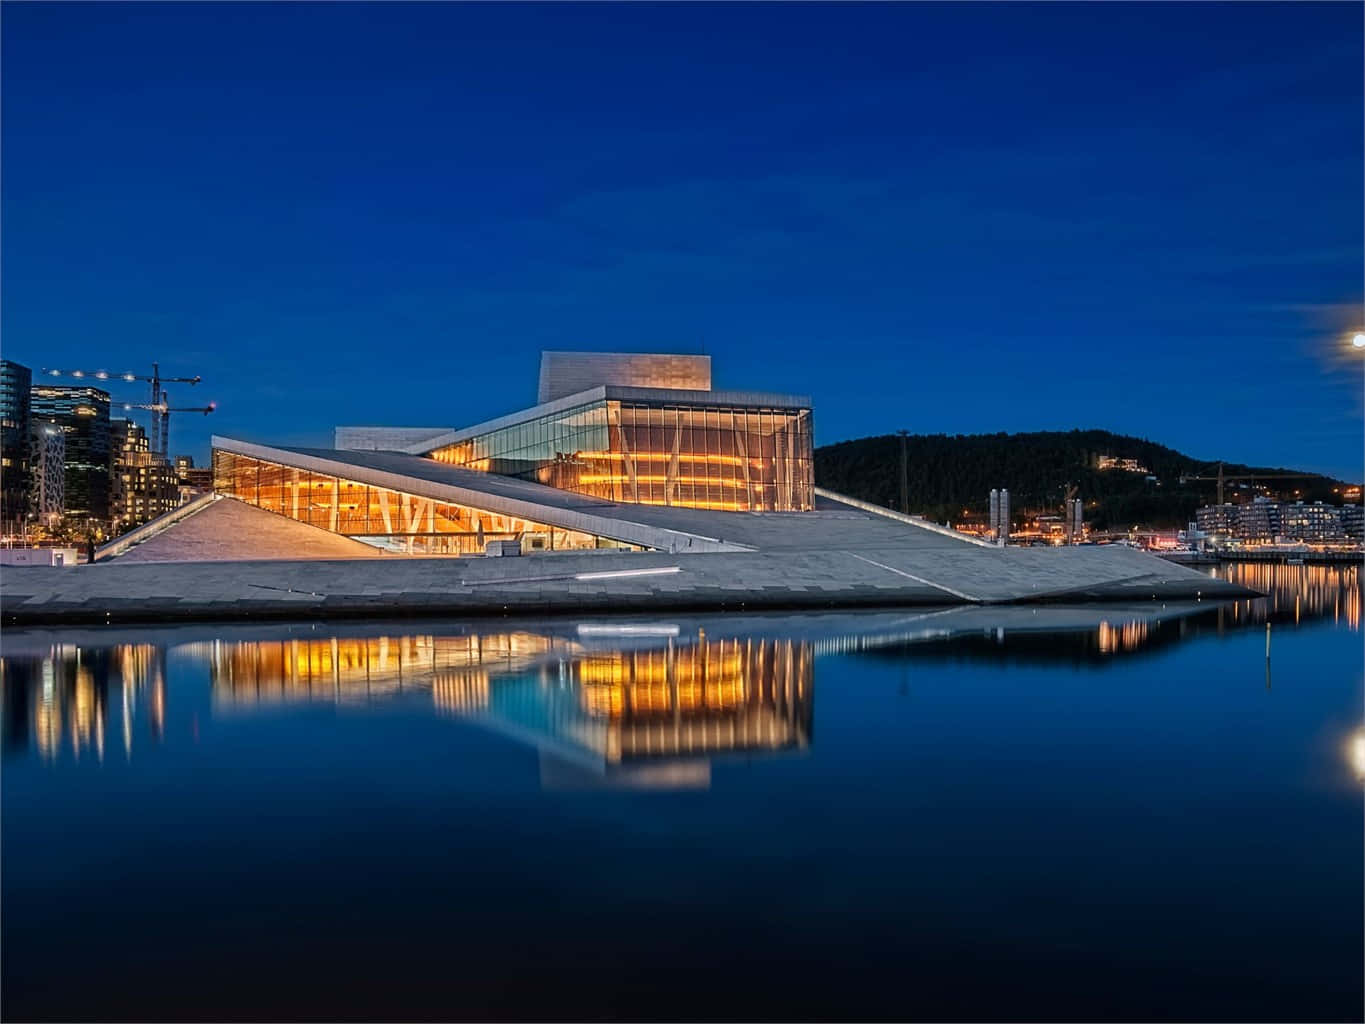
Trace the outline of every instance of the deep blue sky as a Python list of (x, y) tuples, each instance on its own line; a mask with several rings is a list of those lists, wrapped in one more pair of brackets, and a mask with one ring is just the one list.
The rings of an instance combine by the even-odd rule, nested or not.
[(812, 393), (819, 443), (896, 430), (958, 432), (1099, 427), (1146, 436), (1202, 457), (1301, 466), (1361, 478), (1361, 369), (1331, 363), (1332, 335), (1362, 321), (1362, 15), (1360, 5), (824, 6), (5, 5), (3, 18), (3, 340), (5, 356), (31, 364), (202, 373), (207, 383), (172, 397), (221, 402), (213, 418), (180, 417), (173, 448), (206, 455), (209, 432), (294, 443), (327, 443), (334, 423), (464, 425), (532, 403), (541, 348), (707, 351), (719, 385)]

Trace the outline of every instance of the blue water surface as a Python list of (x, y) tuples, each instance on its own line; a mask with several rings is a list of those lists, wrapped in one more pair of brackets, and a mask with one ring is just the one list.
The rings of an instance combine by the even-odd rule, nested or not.
[(147, 630), (7, 631), (4, 637), (3, 1012), (7, 1019), (191, 1019), (724, 1018), (1360, 1020), (1362, 987), (1361, 596), (1357, 570), (1251, 567), (1269, 598), (1230, 605), (955, 610), (844, 615), (185, 627)]

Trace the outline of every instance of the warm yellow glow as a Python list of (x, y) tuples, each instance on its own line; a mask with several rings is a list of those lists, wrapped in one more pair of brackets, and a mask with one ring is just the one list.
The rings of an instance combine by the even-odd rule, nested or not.
[[(681, 452), (675, 455), (669, 452), (635, 452), (631, 453), (596, 451), (574, 453), (574, 458), (622, 461), (628, 459), (634, 462), (643, 462), (650, 461), (667, 462), (676, 458), (681, 462), (696, 462), (708, 464), (742, 466), (746, 460), (734, 456)], [(757, 458), (751, 458), (747, 460), (750, 465), (759, 466), (764, 465), (764, 460)]]
[(744, 705), (750, 692), (745, 659), (738, 645), (721, 642), (673, 652), (618, 653), (588, 656), (579, 663), (578, 675), (582, 688), (583, 711), (594, 717), (620, 719), (628, 708), (637, 715), (663, 714), (672, 712), (729, 711)]
[[(439, 462), (485, 472), (498, 472), (557, 488), (618, 502), (718, 509), (727, 511), (806, 510), (812, 507), (812, 462), (809, 412), (736, 409), (694, 410), (683, 408), (656, 408), (609, 402), (596, 406), (585, 406), (571, 414), (548, 414), (429, 451), (426, 455)], [(743, 476), (749, 502), (731, 503), (715, 491), (740, 485), (701, 478), (714, 472), (723, 466), (725, 476)], [(652, 470), (652, 475), (623, 477), (626, 468)]]
[[(750, 510), (751, 506), (748, 502), (692, 501), (685, 503), (685, 507), (707, 509), (733, 511)], [(684, 507), (684, 503), (670, 503), (665, 500), (643, 499), (633, 500), (633, 504), (660, 506), (671, 506)]]
[(1357, 779), (1365, 781), (1365, 728), (1352, 735), (1349, 745), (1349, 758)]
[(601, 483), (628, 484), (632, 480), (637, 483), (661, 483), (698, 484), (737, 488), (743, 488), (747, 486), (744, 480), (710, 478), (705, 476), (684, 476), (670, 477), (666, 475), (651, 475), (637, 474), (633, 478), (616, 473), (610, 474), (593, 474), (583, 475), (578, 478), (581, 483)]

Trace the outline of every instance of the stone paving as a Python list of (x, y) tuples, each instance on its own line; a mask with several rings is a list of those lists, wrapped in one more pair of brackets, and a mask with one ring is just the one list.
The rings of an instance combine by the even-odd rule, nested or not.
[(383, 557), (379, 550), (362, 542), (288, 519), (237, 501), (218, 500), (116, 557), (118, 565), (145, 562), (211, 562), (274, 559), (326, 559)]
[(228, 499), (217, 500), (116, 557), (72, 569), (7, 567), (0, 576), (0, 614), (5, 624), (275, 618), (536, 614), (698, 609), (740, 610), (1105, 601), (1196, 600), (1250, 596), (1251, 591), (1132, 549), (1116, 546), (1061, 548), (998, 548), (967, 542), (928, 524), (845, 503), (823, 492), (810, 513), (733, 513), (600, 502), (542, 487), (417, 460), (444, 487), (468, 490), (474, 481), (507, 502), (555, 501), (557, 515), (580, 514), (587, 505), (596, 524), (616, 523), (620, 533), (637, 531), (675, 547), (679, 538), (701, 538), (703, 545), (644, 552), (578, 551), (495, 558), (410, 558), (382, 555), (370, 546)]
[[(679, 555), (662, 552), (567, 552), (510, 558), (383, 558), (335, 560), (162, 563), (116, 561), (71, 569), (7, 568), (0, 577), (0, 613), (5, 624), (53, 622), (184, 621), (195, 619), (368, 617), (455, 614), (537, 614), (697, 609), (821, 608), (1057, 601), (1199, 600), (1252, 595), (1250, 591), (1130, 549), (1115, 547), (1052, 549), (974, 547), (887, 519), (892, 528), (877, 546), (864, 535), (855, 549), (841, 546), (838, 531), (826, 537), (833, 547)], [(677, 570), (645, 575), (618, 575), (642, 570)]]

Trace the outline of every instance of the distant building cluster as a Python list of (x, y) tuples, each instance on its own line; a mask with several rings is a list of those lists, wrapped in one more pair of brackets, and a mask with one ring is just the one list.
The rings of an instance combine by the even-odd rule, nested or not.
[(130, 419), (111, 416), (111, 396), (107, 391), (85, 384), (73, 386), (33, 384), (31, 369), (9, 360), (0, 361), (0, 530), (13, 537), (38, 525), (54, 531), (60, 524), (109, 535), (173, 510), (196, 489), (212, 489), (211, 469), (195, 469), (190, 456), (178, 456), (173, 463), (153, 449), (145, 429)]
[(1241, 504), (1226, 503), (1197, 509), (1196, 520), (1198, 530), (1210, 537), (1258, 543), (1293, 542), (1331, 544), (1362, 540), (1363, 510), (1359, 504), (1336, 506), (1323, 503), (1285, 502), (1259, 497), (1250, 502)]
[(1146, 474), (1150, 474), (1150, 470), (1132, 458), (1123, 458), (1110, 455), (1098, 455), (1096, 464), (1096, 468), (1101, 471), (1119, 471)]

